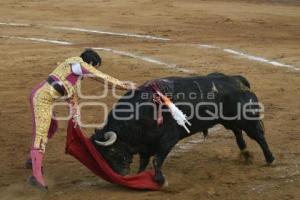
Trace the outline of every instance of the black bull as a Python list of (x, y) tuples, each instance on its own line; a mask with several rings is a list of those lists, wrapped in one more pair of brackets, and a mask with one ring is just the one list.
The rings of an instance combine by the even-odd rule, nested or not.
[[(256, 95), (251, 91), (249, 82), (243, 76), (229, 76), (218, 73), (214, 73), (206, 76), (186, 77), (170, 77), (149, 82), (139, 87), (130, 98), (131, 91), (123, 96), (109, 114), (105, 126), (101, 129), (96, 129), (94, 134), (91, 138), (98, 151), (102, 154), (112, 167), (114, 171), (122, 175), (127, 174), (134, 154), (138, 153), (140, 156), (140, 167), (139, 172), (145, 170), (149, 162), (150, 157), (154, 156), (153, 163), (155, 170), (155, 180), (160, 183), (164, 183), (165, 180), (161, 170), (162, 165), (166, 157), (176, 143), (182, 139), (198, 132), (202, 132), (206, 133), (208, 129), (217, 124), (221, 124), (226, 128), (232, 130), (235, 136), (239, 148), (242, 152), (246, 150), (246, 144), (243, 138), (242, 131), (245, 131), (248, 136), (259, 144), (263, 151), (267, 163), (271, 164), (274, 158), (269, 148), (264, 136), (264, 129), (263, 124), (259, 117), (260, 107)], [(189, 117), (189, 122), (193, 125), (189, 126), (190, 134), (175, 121), (170, 112), (165, 112), (165, 106), (162, 107), (163, 123), (160, 125), (157, 124), (156, 116), (158, 104), (153, 102), (153, 97), (154, 91), (150, 83), (156, 82), (163, 93), (172, 99), (173, 103)]]

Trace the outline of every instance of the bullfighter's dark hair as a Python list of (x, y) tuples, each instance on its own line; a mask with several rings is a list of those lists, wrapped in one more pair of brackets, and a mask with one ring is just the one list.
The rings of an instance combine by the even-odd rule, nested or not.
[(101, 65), (102, 60), (100, 56), (99, 57), (98, 53), (91, 49), (85, 49), (83, 53), (79, 56), (83, 59), (83, 61), (89, 64), (92, 64), (94, 66), (99, 65), (97, 64)]

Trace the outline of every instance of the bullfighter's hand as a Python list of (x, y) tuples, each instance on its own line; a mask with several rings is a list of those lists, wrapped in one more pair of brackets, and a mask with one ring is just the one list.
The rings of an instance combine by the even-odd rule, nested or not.
[(80, 121), (80, 115), (78, 114), (73, 115), (72, 118), (74, 123), (74, 127), (75, 129), (78, 125)]

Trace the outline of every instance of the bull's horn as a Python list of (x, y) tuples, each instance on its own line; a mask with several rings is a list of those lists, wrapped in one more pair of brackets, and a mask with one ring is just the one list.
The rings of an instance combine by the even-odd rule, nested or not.
[(106, 132), (104, 135), (105, 139), (107, 139), (107, 141), (103, 142), (96, 140), (94, 140), (97, 145), (102, 146), (109, 146), (113, 144), (117, 139), (117, 134), (115, 132), (109, 131), (111, 132)]

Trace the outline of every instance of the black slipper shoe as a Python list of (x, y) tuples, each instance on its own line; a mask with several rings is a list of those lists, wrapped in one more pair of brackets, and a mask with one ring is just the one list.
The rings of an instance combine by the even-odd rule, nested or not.
[(34, 176), (30, 176), (28, 180), (29, 184), (30, 184), (35, 187), (44, 192), (48, 192), (48, 187), (46, 186), (44, 186), (38, 182)]

